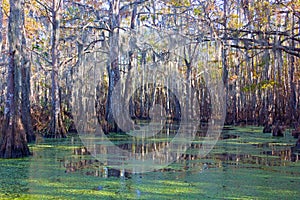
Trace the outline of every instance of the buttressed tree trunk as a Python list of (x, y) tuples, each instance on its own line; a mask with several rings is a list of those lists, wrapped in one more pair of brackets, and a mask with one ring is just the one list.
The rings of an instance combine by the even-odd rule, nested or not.
[(30, 152), (27, 143), (26, 135), (24, 129), (21, 119), (21, 92), (22, 88), (21, 73), (23, 67), (22, 62), (23, 58), (22, 49), (22, 43), (24, 23), (21, 16), (24, 2), (23, 0), (10, 0), (10, 12), (8, 26), (9, 60), (8, 68), (7, 87), (7, 96), (4, 114), (4, 121), (1, 140), (0, 147), (0, 157), (5, 158), (13, 158), (22, 157), (30, 155)]

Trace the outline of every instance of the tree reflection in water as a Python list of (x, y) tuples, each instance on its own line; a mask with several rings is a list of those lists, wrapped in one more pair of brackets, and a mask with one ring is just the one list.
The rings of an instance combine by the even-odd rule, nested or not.
[[(249, 166), (254, 168), (264, 166), (287, 166), (291, 162), (298, 162), (299, 158), (299, 149), (295, 146), (283, 146), (276, 143), (261, 143), (249, 145), (256, 152), (231, 152), (233, 151), (223, 152), (217, 151), (222, 147), (204, 157), (200, 157), (199, 150), (202, 147), (201, 140), (205, 135), (206, 124), (202, 124), (200, 129), (195, 136), (195, 141), (187, 152), (182, 154), (172, 165), (154, 171), (183, 171), (192, 170), (201, 172), (207, 169), (223, 167), (227, 165), (241, 167), (248, 164)], [(92, 156), (91, 156), (86, 147), (80, 147), (78, 148), (74, 148), (72, 157), (61, 161), (66, 169), (65, 173), (80, 171), (90, 176), (109, 177), (119, 177), (130, 178), (134, 171), (131, 171), (126, 168), (122, 169), (114, 169), (110, 164), (109, 159), (105, 163), (97, 160)], [(178, 128), (178, 124), (167, 124), (161, 132), (155, 136), (140, 141), (133, 138), (127, 137), (124, 139), (117, 138), (121, 135), (115, 135), (110, 138), (118, 147), (129, 152), (148, 153), (167, 146), (169, 142), (175, 135)], [(220, 139), (224, 141), (234, 141), (238, 142), (240, 136), (230, 133), (231, 129), (226, 129), (225, 127)], [(99, 144), (97, 148), (97, 154), (112, 154), (106, 147)], [(164, 154), (158, 156), (152, 158), (154, 159), (163, 159), (172, 155)]]

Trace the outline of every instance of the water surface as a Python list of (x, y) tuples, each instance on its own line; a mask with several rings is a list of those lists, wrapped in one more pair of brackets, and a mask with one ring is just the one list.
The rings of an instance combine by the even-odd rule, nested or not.
[[(0, 160), (0, 199), (299, 199), (300, 195), (299, 187), (300, 181), (300, 163), (298, 159), (298, 151), (292, 149), (296, 141), (287, 131), (285, 137), (279, 138), (273, 137), (269, 134), (262, 133), (262, 127), (225, 127), (220, 139), (215, 147), (206, 157), (200, 158), (198, 154), (201, 143), (201, 134), (197, 136), (191, 148), (177, 161), (163, 169), (152, 172), (140, 174), (112, 169), (108, 162), (104, 163), (100, 162), (88, 153), (77, 135), (71, 135), (65, 139), (46, 139), (30, 146), (33, 156), (21, 159)], [(139, 144), (119, 134), (115, 134), (110, 139), (123, 148), (133, 148), (134, 144)], [(163, 145), (166, 141), (165, 137), (161, 137), (149, 139), (149, 149), (152, 149), (150, 144)]]

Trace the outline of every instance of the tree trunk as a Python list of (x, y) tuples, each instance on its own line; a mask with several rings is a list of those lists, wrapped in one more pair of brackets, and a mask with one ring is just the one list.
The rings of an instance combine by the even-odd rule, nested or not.
[[(2, 13), (3, 6), (3, 2), (4, 1), (0, 0), (0, 63), (2, 63), (4, 59), (4, 54), (2, 53), (3, 41), (3, 34), (4, 30), (3, 23), (3, 11)], [(4, 94), (3, 96), (4, 91), (4, 87), (3, 84), (5, 80), (5, 76), (2, 72), (0, 75), (0, 81), (1, 79), (0, 86), (0, 106), (2, 107), (5, 100), (4, 99)], [(0, 113), (1, 117), (2, 117), (3, 113)]]
[(224, 6), (223, 4), (224, 13), (223, 20), (224, 32), (224, 42), (222, 48), (222, 78), (225, 88), (225, 92), (226, 106), (228, 103), (228, 76), (227, 59), (227, 0), (224, 0)]
[(62, 114), (60, 97), (59, 90), (60, 90), (59, 83), (59, 79), (58, 75), (59, 71), (59, 57), (58, 59), (59, 53), (58, 49), (59, 41), (59, 31), (60, 9), (59, 7), (61, 3), (56, 1), (57, 0), (53, 0), (52, 3), (52, 36), (51, 45), (52, 67), (51, 78), (52, 84), (51, 93), (52, 103), (51, 118), (50, 125), (50, 129), (46, 136), (46, 137), (53, 138), (62, 138), (66, 137), (66, 130), (63, 123), (62, 118)]
[(30, 152), (27, 143), (26, 135), (23, 126), (21, 119), (21, 102), (19, 97), (22, 89), (21, 72), (24, 68), (22, 60), (24, 55), (22, 49), (22, 41), (23, 35), (24, 22), (21, 18), (24, 0), (10, 0), (10, 13), (8, 25), (9, 56), (8, 74), (7, 81), (7, 96), (5, 109), (4, 116), (4, 121), (1, 139), (0, 148), (0, 157), (5, 158), (15, 158), (22, 157), (30, 155)]
[[(107, 63), (107, 68), (109, 76), (109, 84), (108, 91), (106, 115), (106, 119), (108, 123), (108, 129), (111, 131), (118, 131), (118, 129), (115, 120), (114, 120), (112, 104), (112, 93), (115, 86), (119, 80), (120, 79), (119, 62), (118, 56), (119, 52), (119, 30), (118, 30), (120, 22), (119, 10), (120, 2), (119, 0), (112, 0), (109, 2), (110, 6), (110, 36), (109, 40), (110, 50), (110, 57), (108, 65)], [(115, 100), (119, 103), (118, 99)]]
[[(21, 47), (23, 57), (21, 63), (23, 67), (22, 68), (21, 72), (22, 78), (21, 77), (22, 83), (22, 94), (21, 92), (22, 98), (22, 114), (21, 112), (22, 119), (22, 123), (23, 123), (26, 134), (27, 142), (34, 142), (35, 140), (35, 135), (33, 129), (31, 118), (31, 106), (29, 97), (30, 93), (30, 63), (28, 54), (26, 50), (26, 41), (25, 34), (23, 31), (22, 38), (22, 49)], [(22, 11), (22, 21), (25, 21), (24, 11)]]
[[(296, 121), (294, 122), (300, 123), (300, 121), (298, 121), (297, 112), (296, 114), (297, 109), (296, 94), (296, 87), (294, 75), (295, 73), (295, 59), (293, 55), (291, 55), (290, 58), (290, 81), (289, 79), (290, 85), (290, 102), (289, 100), (290, 108), (290, 116), (289, 116), (291, 121)], [(295, 35), (294, 29), (295, 31), (295, 17), (293, 13), (292, 18), (292, 35), (293, 39)], [(295, 48), (295, 41), (293, 40), (292, 39), (291, 44), (292, 48)]]
[[(2, 47), (3, 35), (3, 11), (2, 13), (3, 7), (3, 2), (4, 1), (0, 0), (0, 52), (2, 51)], [(0, 56), (0, 63), (2, 60), (2, 56)]]
[(22, 63), (23, 67), (24, 66), (21, 71), (22, 77), (22, 122), (23, 123), (26, 134), (27, 141), (30, 142), (34, 142), (35, 140), (35, 135), (33, 131), (33, 128), (31, 118), (31, 109), (29, 96), (30, 94), (30, 65), (29, 60), (25, 60), (25, 58)]

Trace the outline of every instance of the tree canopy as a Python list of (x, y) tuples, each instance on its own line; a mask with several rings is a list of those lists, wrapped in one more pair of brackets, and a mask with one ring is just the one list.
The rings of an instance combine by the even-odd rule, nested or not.
[[(66, 133), (75, 129), (72, 110), (72, 92), (74, 92), (74, 82), (79, 73), (84, 73), (89, 70), (86, 65), (91, 66), (99, 70), (96, 87), (96, 111), (98, 119), (106, 132), (120, 130), (112, 114), (113, 106), (112, 102), (113, 88), (120, 79), (126, 80), (126, 87), (122, 89), (124, 94), (128, 93), (127, 87), (135, 84), (130, 75), (132, 68), (147, 71), (147, 64), (167, 61), (171, 59), (179, 60), (168, 72), (175, 71), (181, 74), (183, 78), (189, 81), (189, 86), (196, 92), (190, 96), (199, 100), (199, 114), (202, 121), (207, 121), (211, 115), (210, 105), (212, 101), (202, 73), (204, 68), (213, 68), (216, 74), (220, 74), (225, 88), (226, 100), (226, 124), (248, 123), (262, 125), (278, 123), (293, 126), (299, 126), (300, 120), (299, 108), (300, 104), (300, 2), (289, 0), (260, 1), (252, 0), (224, 0), (220, 1), (210, 0), (158, 1), (134, 0), (110, 0), (106, 1), (86, 0), (44, 0), (14, 1), (2, 0), (0, 6), (0, 45), (1, 87), (0, 102), (2, 121), (2, 135), (1, 144), (5, 146), (5, 138), (8, 133), (6, 123), (11, 91), (15, 89), (14, 98), (19, 98), (15, 112), (20, 112), (21, 121), (15, 120), (13, 123), (21, 123), (29, 141), (34, 140), (33, 131), (47, 137), (66, 137)], [(180, 118), (179, 107), (176, 102), (176, 97), (171, 95), (166, 88), (161, 88), (150, 84), (138, 89), (130, 99), (129, 111), (131, 119), (142, 119), (149, 118), (149, 108), (159, 101), (166, 108), (168, 116), (175, 120)], [(149, 48), (135, 48), (134, 33), (139, 37), (145, 35), (148, 29), (159, 32), (171, 32), (189, 38), (190, 44), (179, 50), (183, 56), (168, 56), (169, 48), (158, 45), (147, 36)], [(132, 49), (122, 50), (122, 34), (130, 35)], [(193, 63), (191, 59), (195, 48), (197, 48), (198, 63)], [(13, 84), (11, 69), (20, 70)], [(18, 11), (14, 11), (14, 4), (21, 5)], [(17, 64), (13, 59), (21, 60)], [(20, 13), (17, 18), (14, 12)], [(108, 58), (115, 58), (107, 62)], [(87, 73), (88, 79), (92, 75)]]

